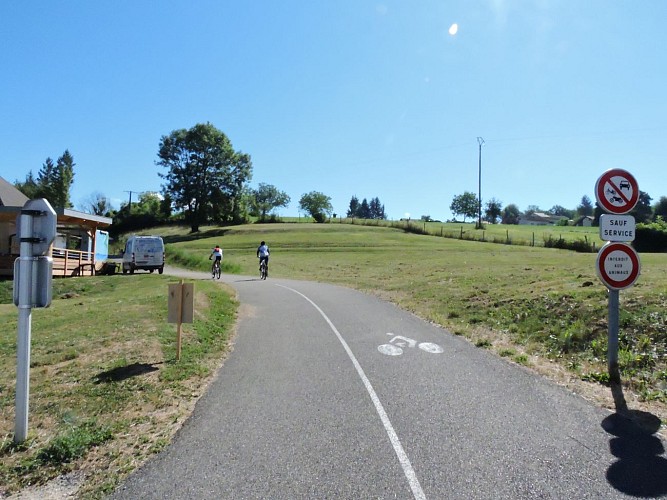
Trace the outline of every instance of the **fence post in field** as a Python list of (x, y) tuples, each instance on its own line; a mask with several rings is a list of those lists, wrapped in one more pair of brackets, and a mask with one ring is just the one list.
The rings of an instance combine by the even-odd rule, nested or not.
[(532, 245), (530, 246), (534, 247), (535, 245), (535, 234), (533, 231), (532, 236)]

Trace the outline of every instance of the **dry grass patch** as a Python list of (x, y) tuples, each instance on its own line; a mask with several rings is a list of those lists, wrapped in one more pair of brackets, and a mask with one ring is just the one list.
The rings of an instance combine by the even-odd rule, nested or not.
[[(16, 327), (0, 337), (1, 368), (0, 387), (0, 493), (21, 492), (43, 498), (51, 488), (74, 490), (77, 497), (100, 498), (152, 454), (165, 447), (187, 417), (224, 358), (229, 346), (236, 314), (236, 304), (228, 288), (206, 282), (197, 282), (195, 299), (197, 314), (193, 325), (183, 325), (183, 348), (181, 361), (175, 361), (175, 325), (166, 324), (166, 311), (168, 276), (137, 275), (85, 278), (57, 281), (58, 287), (76, 289), (76, 302), (65, 298), (55, 300), (50, 308), (34, 311), (29, 428), (28, 440), (20, 445), (13, 445), (15, 356)], [(0, 321), (15, 324), (16, 311), (3, 306), (0, 310)], [(51, 483), (55, 477), (68, 477)], [(62, 296), (73, 296), (65, 289)]]

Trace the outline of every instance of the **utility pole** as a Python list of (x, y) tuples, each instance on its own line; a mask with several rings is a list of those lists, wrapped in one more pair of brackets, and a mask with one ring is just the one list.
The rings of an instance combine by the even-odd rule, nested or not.
[(124, 191), (128, 193), (129, 193), (129, 198), (128, 211), (128, 215), (132, 214), (131, 213), (132, 194), (134, 192), (136, 195), (137, 191), (133, 191), (129, 190), (131, 191)]
[(478, 181), (479, 179), (478, 186), (478, 222), (477, 229), (482, 229), (482, 223), (481, 212), (482, 208), (481, 187), (481, 170), (482, 162), (481, 158), (482, 146), (485, 142), (482, 137), (476, 137), (479, 145), (479, 168)]

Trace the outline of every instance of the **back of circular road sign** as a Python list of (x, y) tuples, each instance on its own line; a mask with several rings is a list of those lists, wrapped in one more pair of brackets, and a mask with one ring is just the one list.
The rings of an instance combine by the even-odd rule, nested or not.
[(597, 181), (595, 187), (595, 193), (598, 204), (607, 212), (618, 215), (630, 212), (636, 205), (639, 199), (639, 191), (638, 184), (633, 175), (622, 169), (611, 169), (604, 173)]
[(618, 290), (627, 288), (633, 285), (639, 276), (640, 270), (640, 263), (638, 255), (631, 246), (624, 243), (614, 242), (609, 242), (602, 247), (598, 254), (596, 265), (596, 271), (601, 281), (611, 290)]

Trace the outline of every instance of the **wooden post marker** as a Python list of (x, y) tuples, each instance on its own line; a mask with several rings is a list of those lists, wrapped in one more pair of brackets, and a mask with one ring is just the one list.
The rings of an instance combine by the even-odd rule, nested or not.
[(182, 323), (192, 323), (194, 315), (194, 283), (184, 283), (182, 279), (179, 283), (175, 283), (169, 284), (168, 303), (168, 323), (177, 323), (177, 348), (176, 361), (180, 360), (181, 356), (182, 338)]

